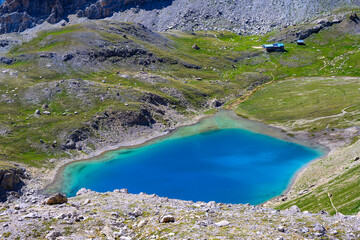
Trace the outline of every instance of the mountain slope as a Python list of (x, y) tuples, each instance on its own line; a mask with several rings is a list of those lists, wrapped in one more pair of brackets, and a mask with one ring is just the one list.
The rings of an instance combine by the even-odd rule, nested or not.
[(74, 14), (78, 17), (85, 17), (91, 19), (98, 19), (110, 17), (114, 20), (140, 23), (153, 30), (164, 31), (169, 29), (192, 30), (229, 30), (239, 33), (264, 33), (275, 27), (281, 27), (294, 24), (320, 15), (339, 8), (359, 6), (360, 0), (323, 0), (319, 1), (311, 0), (304, 1), (296, 0), (285, 0), (281, 1), (275, 0), (268, 1), (256, 0), (250, 2), (246, 0), (217, 1), (199, 0), (142, 0), (138, 1), (130, 0), (79, 0), (75, 1), (63, 0), (38, 0), (29, 2), (28, 0), (7, 0), (0, 8), (0, 33), (23, 31), (45, 21), (55, 23), (67, 18), (69, 14)]

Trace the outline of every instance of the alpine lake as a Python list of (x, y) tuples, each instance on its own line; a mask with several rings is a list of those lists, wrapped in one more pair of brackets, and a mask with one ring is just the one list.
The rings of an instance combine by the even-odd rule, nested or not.
[(212, 201), (228, 203), (241, 203), (260, 204), (284, 192), (298, 172), (310, 162), (324, 155), (326, 151), (318, 146), (300, 143), (279, 130), (257, 122), (251, 121), (238, 117), (232, 111), (221, 111), (213, 116), (206, 118), (194, 125), (182, 127), (166, 137), (159, 138), (139, 146), (106, 152), (100, 156), (90, 160), (74, 162), (64, 167), (57, 182), (57, 189), (65, 193), (69, 196), (75, 196), (77, 191), (81, 188), (85, 188), (100, 192), (113, 191), (114, 189), (127, 188), (130, 193), (138, 193), (143, 192), (171, 198), (195, 201)]

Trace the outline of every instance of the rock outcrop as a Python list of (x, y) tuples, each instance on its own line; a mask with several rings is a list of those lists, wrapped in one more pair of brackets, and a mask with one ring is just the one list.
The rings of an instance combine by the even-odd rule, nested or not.
[(19, 185), (22, 181), (21, 179), (25, 177), (24, 173), (25, 171), (24, 169), (18, 168), (13, 168), (9, 169), (6, 169), (0, 170), (0, 190), (2, 189), (8, 191), (12, 191), (17, 189)]
[(28, 177), (26, 173), (25, 174), (25, 169), (13, 165), (9, 165), (5, 164), (4, 167), (2, 166), (0, 161), (0, 202), (4, 201), (8, 198), (9, 194), (15, 196), (20, 196), (21, 189), (24, 184), (23, 179), (27, 178)]
[(136, 0), (79, 0), (75, 1), (67, 0), (36, 0), (32, 1), (26, 0), (7, 0), (0, 8), (0, 33), (5, 33), (23, 31), (36, 25), (45, 21), (53, 24), (58, 22), (63, 19), (66, 19), (69, 14), (77, 14), (78, 17), (87, 17), (90, 19), (98, 19), (111, 16), (116, 11), (118, 11), (125, 6), (136, 2), (137, 4), (145, 2), (147, 0), (134, 1)]

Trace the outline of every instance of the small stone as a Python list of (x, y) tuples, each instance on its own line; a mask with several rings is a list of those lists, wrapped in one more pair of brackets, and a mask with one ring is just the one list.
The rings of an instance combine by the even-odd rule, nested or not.
[(218, 227), (222, 227), (226, 226), (230, 224), (231, 223), (225, 220), (224, 220), (216, 223), (214, 224)]
[(314, 230), (320, 233), (325, 233), (326, 231), (326, 229), (320, 224), (315, 224), (314, 226)]
[(360, 158), (360, 157), (355, 157), (354, 161), (358, 161)]
[(86, 205), (92, 202), (91, 201), (90, 199), (85, 199), (83, 203), (83, 205)]
[(64, 219), (67, 215), (64, 213), (62, 213), (60, 214), (54, 218), (58, 219)]
[(62, 61), (66, 62), (67, 61), (71, 60), (74, 56), (75, 55), (68, 53), (70, 54), (66, 54), (62, 56)]
[(161, 217), (160, 222), (161, 223), (170, 223), (175, 222), (175, 218), (174, 216), (169, 214), (170, 215), (165, 215)]
[(118, 239), (121, 240), (132, 240), (132, 238), (130, 237), (124, 236), (122, 236)]
[(308, 233), (309, 231), (310, 230), (306, 227), (304, 227), (300, 229), (300, 232), (303, 233)]
[(36, 109), (35, 112), (36, 115), (41, 115), (41, 113), (39, 109)]
[(50, 240), (54, 240), (58, 237), (62, 236), (62, 233), (58, 231), (52, 231), (48, 233), (45, 237), (45, 238)]
[(141, 220), (137, 225), (138, 228), (144, 227), (148, 222), (147, 220)]
[(329, 215), (329, 213), (324, 210), (320, 210), (318, 214), (327, 215)]
[(207, 203), (206, 206), (206, 207), (210, 208), (214, 208), (216, 206), (216, 202), (215, 201), (211, 201)]
[(298, 206), (294, 205), (295, 206), (291, 206), (289, 209), (290, 212), (297, 213), (301, 212), (300, 208)]
[(195, 44), (191, 47), (196, 50), (200, 50), (200, 47), (196, 44)]
[(102, 83), (106, 83), (106, 81), (104, 80), (102, 80)]
[(104, 235), (105, 235), (108, 240), (115, 240), (114, 235), (113, 237), (113, 232), (111, 228), (107, 226), (105, 226), (101, 231), (100, 233)]
[(123, 188), (124, 189), (120, 189), (120, 193), (123, 193), (128, 194), (129, 193), (127, 189)]
[(280, 226), (276, 229), (280, 232), (285, 232), (285, 230), (284, 226)]
[(31, 218), (29, 219), (34, 218), (39, 218), (41, 217), (37, 214), (39, 213), (33, 212), (28, 214), (27, 214), (22, 218)]
[(338, 231), (336, 230), (331, 230), (330, 233), (332, 235), (337, 235), (338, 233)]
[(51, 112), (47, 111), (44, 111), (44, 114), (47, 115), (51, 115)]

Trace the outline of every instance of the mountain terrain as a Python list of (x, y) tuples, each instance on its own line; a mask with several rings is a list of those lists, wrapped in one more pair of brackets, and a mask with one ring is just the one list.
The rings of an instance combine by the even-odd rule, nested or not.
[[(3, 239), (256, 239), (358, 239), (360, 235), (359, 225), (360, 199), (358, 188), (360, 118), (359, 92), (360, 86), (360, 25), (358, 1), (213, 1), (104, 1), (27, 1), (9, 0), (0, 6), (0, 67), (0, 232)], [(279, 128), (288, 138), (320, 144), (328, 149), (328, 154), (300, 171), (287, 191), (282, 195), (259, 206), (237, 204), (192, 202), (165, 198), (146, 194), (130, 194), (124, 189), (108, 193), (98, 193), (83, 189), (75, 197), (67, 199), (57, 194), (47, 205), (49, 194), (47, 187), (64, 164), (77, 160), (91, 158), (107, 150), (136, 145), (170, 133), (179, 127), (197, 122), (201, 118), (212, 114), (221, 109), (234, 110), (237, 115)], [(284, 42), (286, 51), (269, 53), (261, 48), (262, 44), (277, 41)], [(306, 45), (296, 45), (296, 39), (304, 39)]]
[(258, 34), (267, 32), (275, 28), (281, 28), (308, 20), (319, 16), (335, 9), (356, 7), (360, 5), (360, 0), (323, 0), (319, 1), (277, 0), (266, 1), (258, 0), (249, 1), (243, 0), (222, 0), (218, 1), (196, 0), (100, 0), (80, 0), (76, 1), (62, 0), (38, 0), (34, 1), (22, 0), (7, 0), (0, 8), (0, 33), (18, 32), (42, 23), (46, 21), (50, 23), (56, 23), (62, 20), (67, 20), (69, 15), (75, 15), (79, 18), (97, 19), (110, 18), (118, 21), (140, 23), (152, 30), (159, 31), (165, 31), (172, 29), (191, 31), (208, 30), (228, 30), (240, 34)]

